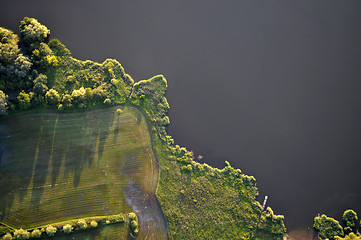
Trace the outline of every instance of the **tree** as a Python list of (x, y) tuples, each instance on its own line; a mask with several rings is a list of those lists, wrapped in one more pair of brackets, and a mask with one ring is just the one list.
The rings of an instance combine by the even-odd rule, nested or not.
[(65, 94), (62, 99), (62, 102), (63, 106), (68, 108), (71, 107), (72, 103), (71, 105), (72, 101), (72, 97), (68, 94)]
[(3, 90), (10, 90), (22, 88), (22, 89), (27, 88), (31, 86), (31, 77), (32, 64), (28, 57), (24, 56), (20, 51), (18, 44), (18, 36), (11, 31), (0, 27), (0, 88)]
[(91, 220), (91, 224), (90, 222), (91, 227), (95, 228), (96, 226), (97, 228), (98, 224), (97, 222), (93, 220), (92, 222)]
[(25, 17), (21, 22), (19, 27), (20, 33), (20, 37), (26, 51), (29, 55), (36, 49), (40, 48), (40, 43), (45, 42), (48, 40), (50, 34), (50, 30), (47, 29), (47, 27), (38, 22), (38, 20), (34, 18)]
[(72, 232), (72, 226), (69, 224), (67, 224), (63, 226), (63, 230), (65, 234), (66, 232), (68, 234)]
[(7, 233), (3, 238), (3, 240), (12, 240), (13, 238), (11, 234), (9, 233)]
[(344, 212), (343, 217), (342, 219), (346, 227), (348, 227), (352, 229), (356, 226), (356, 221), (357, 223), (358, 219), (356, 212), (352, 211), (354, 210), (349, 209)]
[(36, 238), (40, 238), (42, 233), (41, 232), (39, 229), (36, 229), (32, 231), (31, 236), (31, 237)]
[(40, 74), (34, 81), (34, 86), (33, 90), (36, 94), (40, 95), (44, 95), (47, 91), (48, 90), (47, 83), (47, 76), (43, 74)]
[(315, 217), (314, 220), (314, 227), (319, 233), (320, 238), (325, 239), (335, 239), (336, 236), (343, 236), (343, 230), (338, 221), (323, 214), (321, 217)]
[(8, 97), (4, 92), (0, 90), (0, 115), (5, 115), (7, 112), (7, 104), (8, 106), (7, 101)]
[(22, 93), (21, 91), (17, 97), (18, 103), (21, 110), (28, 110), (30, 108), (31, 104), (30, 95), (26, 93), (23, 90)]
[(57, 56), (63, 57), (67, 56), (71, 56), (71, 52), (57, 39), (53, 39), (49, 42), (48, 46), (52, 49), (53, 53)]
[(56, 90), (52, 89), (51, 89), (46, 93), (45, 97), (46, 101), (49, 105), (56, 105), (58, 104), (60, 100), (60, 96), (58, 92)]
[(74, 102), (75, 103), (79, 104), (84, 103), (85, 99), (85, 95), (86, 91), (85, 91), (84, 87), (81, 87), (81, 88), (77, 90), (73, 90), (73, 91), (71, 95), (72, 98)]
[(48, 236), (54, 236), (57, 231), (57, 228), (51, 225), (46, 228), (46, 232)]
[(81, 227), (79, 228), (83, 230), (87, 228), (87, 224), (85, 220), (83, 219), (82, 219), (78, 221), (78, 226)]
[(19, 230), (15, 230), (14, 233), (14, 238), (17, 239), (29, 239), (30, 235), (31, 234), (27, 231), (22, 229), (17, 229)]

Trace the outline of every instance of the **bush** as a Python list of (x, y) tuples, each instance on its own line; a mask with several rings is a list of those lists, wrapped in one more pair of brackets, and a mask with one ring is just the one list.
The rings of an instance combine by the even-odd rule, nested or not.
[(40, 238), (40, 237), (42, 233), (39, 229), (36, 229), (32, 231), (31, 236), (31, 237), (36, 238)]
[(91, 220), (91, 224), (90, 222), (91, 227), (95, 228), (96, 226), (97, 228), (98, 224), (97, 222), (93, 220), (92, 222)]
[(9, 233), (7, 233), (4, 237), (3, 235), (3, 240), (12, 240), (13, 238), (11, 234)]
[(78, 221), (78, 226), (81, 227), (79, 228), (83, 230), (87, 228), (88, 227), (86, 221), (83, 219), (82, 219)]
[(57, 228), (51, 225), (46, 228), (46, 232), (48, 236), (54, 236), (57, 231)]
[(17, 239), (29, 239), (30, 237), (30, 233), (28, 231), (21, 229), (17, 229), (19, 230), (15, 230), (14, 234), (14, 238)]
[(67, 224), (63, 226), (63, 232), (68, 234), (71, 233), (73, 228), (72, 227), (70, 224)]

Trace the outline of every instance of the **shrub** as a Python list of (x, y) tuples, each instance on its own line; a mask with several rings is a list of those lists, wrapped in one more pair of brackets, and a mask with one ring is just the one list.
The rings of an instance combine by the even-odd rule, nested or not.
[(12, 240), (13, 238), (11, 234), (9, 233), (7, 233), (4, 237), (3, 235), (3, 240)]
[(17, 229), (19, 230), (15, 230), (14, 234), (14, 238), (17, 239), (29, 239), (30, 235), (31, 234), (27, 231), (22, 229)]
[(91, 224), (90, 222), (91, 227), (95, 228), (96, 226), (97, 228), (98, 224), (97, 222), (93, 220), (92, 222), (91, 220)]
[(108, 220), (107, 219), (105, 223), (107, 224), (110, 224), (110, 221)]
[(63, 226), (63, 232), (68, 234), (72, 232), (72, 226), (69, 224), (67, 224)]
[(79, 225), (80, 229), (84, 229), (83, 230), (87, 228), (88, 227), (86, 221), (83, 219), (82, 219), (78, 221), (78, 227)]
[(40, 237), (42, 233), (39, 229), (36, 229), (32, 231), (31, 236), (31, 237), (36, 238), (40, 238)]
[(46, 228), (46, 232), (48, 236), (54, 236), (57, 231), (57, 228), (51, 225)]

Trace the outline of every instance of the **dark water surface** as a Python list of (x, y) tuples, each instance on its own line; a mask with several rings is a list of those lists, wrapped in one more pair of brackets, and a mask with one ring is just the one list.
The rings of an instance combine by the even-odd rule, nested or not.
[(102, 62), (108, 57), (118, 59), (135, 80), (145, 79), (162, 72), (168, 80), (169, 88), (167, 95), (171, 108), (170, 115), (171, 123), (168, 130), (178, 143), (204, 156), (204, 160), (214, 166), (223, 167), (224, 160), (228, 160), (232, 165), (257, 178), (261, 197), (269, 195), (269, 203), (277, 213), (285, 215), (287, 228), (291, 230), (306, 229), (312, 225), (313, 217), (319, 212), (341, 219), (342, 212), (348, 208), (353, 208), (361, 215), (361, 66), (361, 2), (357, 0), (258, 1), (248, 0), (217, 1), (213, 0), (159, 0), (151, 1), (129, 0), (98, 1), (90, 0), (55, 0), (49, 1), (1, 0), (0, 5), (0, 25), (17, 31), (20, 20), (25, 16), (36, 17), (51, 30), (52, 36), (60, 39), (72, 52), (74, 57)]

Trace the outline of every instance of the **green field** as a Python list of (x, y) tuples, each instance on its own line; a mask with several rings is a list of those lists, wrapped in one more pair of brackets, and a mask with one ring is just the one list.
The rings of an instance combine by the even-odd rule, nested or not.
[[(132, 210), (125, 199), (124, 188), (130, 182), (135, 182), (143, 191), (154, 194), (157, 182), (158, 169), (147, 124), (142, 114), (133, 108), (126, 108), (120, 113), (116, 112), (117, 107), (113, 107), (83, 112), (63, 113), (38, 113), (18, 114), (5, 119), (0, 122), (1, 151), (0, 174), (0, 209), (2, 216), (1, 222), (16, 228), (22, 228), (26, 229), (38, 227), (47, 224), (77, 218), (131, 212)], [(117, 229), (117, 227), (107, 226), (106, 229)], [(123, 228), (123, 232), (128, 230)]]

